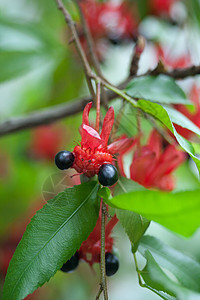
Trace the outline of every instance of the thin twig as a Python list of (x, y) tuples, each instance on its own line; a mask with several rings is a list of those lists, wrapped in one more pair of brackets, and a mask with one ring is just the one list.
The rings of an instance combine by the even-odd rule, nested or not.
[(136, 44), (134, 48), (134, 51), (130, 66), (130, 70), (129, 71), (130, 77), (133, 77), (137, 75), (138, 68), (139, 66), (139, 62), (141, 55), (144, 50), (145, 46), (145, 41), (144, 37), (140, 36), (139, 36), (136, 42)]
[(81, 21), (85, 38), (86, 40), (89, 52), (89, 57), (91, 57), (92, 62), (95, 69), (98, 75), (103, 78), (103, 77), (99, 63), (97, 58), (96, 53), (94, 49), (94, 45), (90, 30), (88, 26), (87, 22), (84, 16), (84, 14), (81, 7), (80, 2), (79, 0), (75, 0), (76, 3), (78, 7), (81, 19)]
[(106, 278), (105, 261), (105, 214), (106, 206), (102, 199), (101, 217), (101, 264), (101, 283), (103, 290), (104, 296), (104, 300), (108, 300), (107, 283)]
[(93, 91), (91, 90), (93, 89), (92, 85), (90, 81), (90, 78), (92, 74), (92, 71), (89, 64), (85, 54), (82, 48), (77, 31), (74, 23), (68, 11), (65, 7), (62, 1), (63, 0), (55, 0), (57, 4), (58, 8), (63, 14), (65, 18), (65, 20), (69, 27), (71, 31), (72, 36), (74, 39), (75, 45), (79, 54), (83, 67), (85, 71), (86, 76), (89, 89), (92, 95), (94, 95)]
[(188, 77), (197, 76), (195, 75), (200, 75), (200, 66), (192, 66), (187, 68), (181, 69), (175, 69), (171, 71), (162, 70), (158, 70), (157, 66), (154, 70), (151, 70), (143, 74), (138, 76), (139, 77), (149, 75), (158, 75), (162, 74), (173, 78), (176, 79), (184, 79)]
[(103, 288), (101, 284), (101, 282), (99, 288), (96, 298), (96, 300), (99, 300), (101, 294), (103, 290)]
[[(93, 40), (90, 29), (84, 16), (84, 14), (82, 8), (80, 4), (80, 0), (75, 0), (76, 3), (78, 7), (81, 19), (82, 26), (88, 49), (88, 54), (91, 59), (92, 63), (93, 66), (98, 76), (102, 79), (108, 83), (109, 83), (102, 73), (101, 69), (96, 53)], [(102, 86), (102, 103), (106, 110), (108, 109), (108, 98), (104, 88), (104, 86)]]
[[(82, 111), (87, 103), (93, 100), (93, 97), (89, 96), (81, 98), (75, 99), (65, 104), (61, 104), (53, 106), (49, 108), (43, 109), (38, 110), (30, 113), (25, 116), (15, 117), (11, 118), (0, 123), (0, 136), (9, 134), (23, 130), (47, 124), (50, 124), (55, 122), (66, 117), (68, 117), (78, 113)], [(115, 92), (107, 91), (106, 94), (108, 98), (108, 102), (109, 101), (117, 97)], [(118, 88), (122, 88), (126, 85), (126, 81), (125, 84), (121, 84)]]

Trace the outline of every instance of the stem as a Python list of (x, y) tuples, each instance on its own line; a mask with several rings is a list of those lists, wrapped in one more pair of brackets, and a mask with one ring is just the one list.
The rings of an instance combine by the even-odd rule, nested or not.
[(89, 64), (83, 49), (81, 45), (79, 37), (74, 23), (68, 11), (65, 7), (62, 1), (63, 0), (55, 0), (57, 4), (58, 8), (63, 14), (65, 18), (65, 20), (69, 27), (70, 28), (73, 39), (74, 39), (75, 45), (79, 54), (82, 64), (84, 68), (87, 79), (87, 81), (89, 89), (93, 95), (91, 81), (89, 84), (90, 79), (92, 75), (92, 71)]
[(95, 71), (96, 69), (97, 74), (103, 78), (103, 77), (98, 60), (95, 52), (94, 47), (93, 39), (91, 35), (91, 33), (86, 20), (84, 16), (84, 15), (83, 11), (79, 2), (81, 0), (75, 0), (76, 3), (78, 7), (81, 19), (81, 21), (83, 29), (87, 44), (89, 52), (89, 57), (90, 55)]
[(126, 93), (121, 90), (120, 90), (116, 87), (115, 87), (112, 85), (111, 85), (106, 82), (102, 81), (102, 84), (110, 90), (112, 91), (124, 99), (128, 102), (135, 106), (137, 106), (137, 101), (132, 98), (126, 94)]
[(106, 279), (105, 261), (105, 216), (106, 206), (102, 199), (101, 201), (102, 205), (101, 210), (101, 264), (100, 262), (101, 268), (101, 285), (103, 289), (104, 296), (104, 300), (108, 300), (107, 284)]
[(100, 285), (99, 290), (97, 296), (96, 295), (96, 300), (99, 300), (101, 294), (103, 290), (103, 288), (101, 284)]
[(100, 82), (97, 82), (96, 85), (96, 131), (99, 132), (100, 114), (100, 92), (101, 86)]
[(146, 289), (150, 290), (156, 294), (163, 299), (166, 299), (163, 297), (161, 297), (163, 296), (159, 294), (158, 291), (145, 283), (142, 282), (141, 274), (140, 273), (141, 271), (139, 269), (137, 260), (136, 255), (137, 254), (133, 253), (134, 261), (135, 261), (136, 273), (137, 271), (139, 285), (144, 288), (148, 288)]

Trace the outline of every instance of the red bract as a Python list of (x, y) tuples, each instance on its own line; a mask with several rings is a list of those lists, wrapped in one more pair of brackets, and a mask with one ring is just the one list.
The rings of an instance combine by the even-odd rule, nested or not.
[(165, 65), (170, 67), (174, 69), (175, 68), (185, 68), (191, 65), (191, 60), (188, 54), (182, 54), (179, 56), (174, 56), (170, 53), (171, 54), (167, 53), (163, 47), (159, 45), (156, 46), (156, 51), (158, 60), (161, 59), (164, 63)]
[(171, 8), (174, 3), (178, 1), (176, 0), (149, 0), (149, 4), (150, 12), (155, 15), (163, 15), (168, 16), (170, 13)]
[[(78, 249), (79, 257), (85, 261), (91, 266), (95, 263), (100, 263), (101, 243), (101, 213), (97, 221), (96, 225), (86, 241), (83, 242), (79, 250)], [(119, 221), (118, 220), (115, 214), (114, 217), (106, 224), (105, 233), (105, 253), (110, 252), (112, 252), (113, 246), (114, 241), (111, 235), (112, 230), (117, 223)]]
[(148, 144), (144, 146), (140, 146), (140, 138), (135, 139), (132, 145), (128, 150), (123, 152), (119, 157), (119, 164), (120, 170), (122, 175), (125, 176), (123, 165), (123, 157), (129, 150), (134, 150), (132, 162), (130, 166), (130, 175), (131, 179), (137, 182), (147, 188), (154, 188), (169, 191), (174, 189), (174, 181), (172, 176), (172, 172), (183, 162), (185, 158), (185, 154), (181, 151), (177, 149), (174, 145), (168, 145), (164, 150), (162, 149), (163, 139), (154, 129), (149, 138)]
[(92, 105), (92, 101), (86, 105), (83, 113), (83, 117), (81, 129), (81, 145), (76, 146), (73, 151), (75, 158), (74, 162), (72, 166), (78, 173), (84, 173), (87, 177), (91, 177), (98, 173), (99, 169), (102, 165), (107, 163), (112, 164), (113, 162), (113, 155), (122, 151), (128, 147), (132, 143), (132, 139), (126, 138), (121, 138), (109, 145), (108, 144), (108, 140), (113, 126), (114, 120), (114, 111), (113, 107), (110, 107), (104, 119), (102, 130), (100, 135), (93, 127), (89, 125), (89, 113)]
[[(193, 111), (192, 113), (188, 108), (183, 105), (175, 105), (175, 108), (179, 111), (189, 119), (196, 125), (200, 128), (200, 88), (199, 88), (194, 84), (192, 87), (192, 88), (189, 95), (189, 99), (193, 102), (195, 109), (194, 113)], [(187, 139), (189, 139), (193, 133), (189, 130), (175, 124), (175, 127), (178, 132), (179, 133), (184, 137)]]

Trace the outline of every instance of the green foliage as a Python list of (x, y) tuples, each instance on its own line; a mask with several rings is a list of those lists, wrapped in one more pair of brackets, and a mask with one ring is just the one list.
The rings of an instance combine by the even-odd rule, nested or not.
[(139, 100), (137, 103), (137, 107), (141, 109), (146, 113), (150, 114), (151, 115), (157, 119), (162, 123), (173, 133), (176, 138), (176, 139), (179, 144), (192, 158), (196, 164), (199, 171), (200, 171), (200, 163), (199, 159), (195, 156), (193, 147), (191, 143), (180, 135), (178, 133), (175, 129), (173, 123), (174, 123), (188, 129), (197, 134), (200, 135), (200, 131), (198, 127), (180, 113), (172, 109), (167, 107), (163, 107), (159, 104), (144, 100)]
[(134, 191), (126, 193), (116, 196), (111, 199), (107, 200), (108, 204), (116, 208), (133, 211), (140, 214), (149, 220), (155, 221), (169, 229), (180, 234), (184, 236), (189, 236), (193, 234), (195, 230), (199, 227), (200, 223), (200, 189), (192, 191), (174, 192), (175, 193), (166, 192), (145, 190), (143, 191)]
[(100, 186), (94, 181), (67, 189), (63, 192), (59, 193), (55, 198), (51, 200), (40, 210), (36, 214), (32, 219), (26, 230), (22, 239), (10, 263), (5, 282), (4, 289), (4, 299), (9, 300), (13, 299), (18, 300), (22, 299), (49, 280), (76, 251), (80, 247), (82, 242), (86, 240), (96, 223), (99, 213), (99, 203), (97, 193)]
[(139, 248), (140, 253), (146, 258), (147, 262), (144, 268), (140, 273), (146, 284), (157, 291), (162, 291), (176, 297), (176, 299), (184, 300), (191, 299), (200, 299), (200, 288), (199, 284), (200, 276), (200, 264), (191, 258), (172, 248), (166, 245), (162, 242), (155, 238), (150, 236), (144, 236), (141, 241)]
[(129, 83), (126, 88), (126, 90), (127, 94), (133, 97), (141, 99), (149, 100), (153, 102), (156, 102), (166, 104), (186, 104), (191, 103), (187, 101), (186, 96), (180, 87), (176, 84), (175, 80), (169, 77), (162, 75), (158, 75), (160, 76), (145, 76), (136, 78), (129, 82)]
[(129, 238), (132, 245), (132, 251), (135, 252), (136, 252), (141, 238), (144, 234), (148, 227), (150, 223), (147, 219), (136, 213), (131, 211), (117, 209), (117, 217), (122, 225)]
[[(141, 238), (147, 229), (150, 223), (147, 219), (136, 213), (132, 211), (117, 209), (116, 211), (117, 217), (122, 225), (130, 240), (132, 247), (132, 251), (135, 252), (137, 251), (138, 245)], [(115, 191), (114, 196), (121, 195), (125, 192), (136, 190), (145, 190), (145, 188), (144, 187), (129, 179), (122, 177), (118, 179), (118, 182), (115, 188)], [(108, 200), (112, 198), (107, 198)]]

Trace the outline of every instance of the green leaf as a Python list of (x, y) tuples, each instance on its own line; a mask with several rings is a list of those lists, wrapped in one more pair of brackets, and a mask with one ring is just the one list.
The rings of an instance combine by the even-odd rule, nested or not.
[(186, 96), (180, 87), (176, 84), (175, 80), (167, 76), (161, 75), (157, 76), (145, 76), (136, 78), (129, 82), (129, 83), (125, 90), (126, 90), (127, 94), (135, 98), (143, 99), (148, 100), (155, 102), (169, 104), (192, 104), (187, 100)]
[[(162, 107), (161, 105), (144, 100), (139, 100), (137, 103), (137, 107), (156, 118), (162, 123), (173, 133), (176, 138), (177, 141), (180, 145), (192, 158), (196, 164), (199, 171), (200, 173), (200, 161), (194, 154), (194, 150), (192, 144), (180, 135), (178, 134), (173, 125), (173, 122), (190, 130), (195, 133), (199, 135), (200, 133), (200, 129), (191, 122), (187, 120), (186, 124), (184, 124), (184, 120), (188, 118), (185, 117), (177, 112), (176, 116), (175, 118), (174, 111), (171, 109)], [(182, 116), (180, 119), (180, 115)]]
[(117, 213), (117, 217), (122, 225), (129, 238), (132, 245), (132, 250), (134, 253), (136, 252), (141, 238), (144, 234), (148, 227), (150, 223), (146, 218), (144, 218), (140, 215), (131, 211), (123, 210), (118, 209), (116, 212)]
[(142, 191), (135, 191), (123, 194), (116, 196), (111, 199), (107, 200), (107, 202), (110, 206), (121, 209), (132, 211), (140, 214), (144, 217), (148, 219), (156, 222), (166, 227), (175, 232), (187, 237), (193, 234), (196, 229), (200, 226), (200, 190), (198, 190), (173, 193), (158, 191), (152, 191), (148, 190)]
[[(136, 213), (131, 211), (117, 209), (116, 211), (117, 217), (122, 225), (125, 231), (129, 238), (132, 245), (132, 251), (136, 252), (138, 247), (139, 241), (147, 229), (150, 223), (147, 219)], [(120, 177), (115, 188), (114, 193), (115, 196), (123, 194), (128, 192), (129, 191), (141, 190), (145, 190), (145, 188), (132, 180), (128, 179), (124, 177)], [(104, 200), (111, 200), (111, 198), (108, 198)]]
[(38, 211), (29, 224), (23, 237), (10, 263), (5, 282), (3, 296), (5, 300), (19, 300), (23, 299), (29, 294), (49, 280), (76, 251), (87, 238), (95, 226), (99, 213), (99, 203), (97, 194), (99, 186), (95, 181), (86, 183), (67, 189), (48, 202), (42, 209)]
[(198, 262), (179, 251), (172, 248), (165, 244), (161, 241), (154, 237), (150, 236), (144, 236), (141, 240), (139, 248), (140, 252), (144, 257), (147, 250), (151, 253), (158, 264), (163, 268), (171, 272), (182, 286), (197, 292), (200, 292), (200, 284), (199, 286), (200, 278), (200, 265)]
[(147, 263), (143, 270), (139, 272), (147, 285), (146, 287), (149, 288), (155, 292), (162, 291), (174, 296), (178, 299), (182, 300), (195, 299), (200, 299), (200, 289), (199, 285), (200, 273), (200, 264), (189, 257), (174, 249), (166, 245), (157, 239), (153, 237), (149, 236), (144, 236), (141, 240), (139, 248), (140, 253), (147, 259)]

